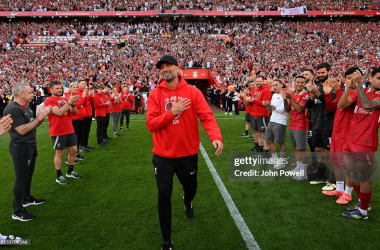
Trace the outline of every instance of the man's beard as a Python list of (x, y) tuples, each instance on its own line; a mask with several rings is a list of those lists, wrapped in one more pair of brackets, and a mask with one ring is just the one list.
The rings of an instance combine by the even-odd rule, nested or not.
[(323, 83), (330, 77), (328, 75), (323, 77), (318, 77), (318, 81), (321, 83)]
[(163, 73), (163, 78), (166, 82), (170, 82), (174, 80), (174, 78), (175, 78), (173, 74), (169, 73), (165, 73), (164, 75)]

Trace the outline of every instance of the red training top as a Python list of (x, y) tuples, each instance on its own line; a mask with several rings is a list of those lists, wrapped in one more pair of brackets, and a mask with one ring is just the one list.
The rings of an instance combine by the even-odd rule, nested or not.
[[(175, 89), (173, 90), (167, 86), (166, 82), (162, 79), (158, 82), (158, 87), (151, 92), (148, 99), (147, 120), (146, 124), (149, 131), (153, 132), (153, 153), (158, 156), (170, 158), (184, 157), (196, 154), (199, 152), (200, 139), (199, 136), (198, 117), (212, 142), (218, 140), (222, 141), (222, 136), (213, 114), (203, 95), (199, 89), (190, 85), (179, 75), (179, 82)], [(191, 100), (190, 108), (175, 117), (171, 111), (172, 102), (178, 102), (186, 97)]]

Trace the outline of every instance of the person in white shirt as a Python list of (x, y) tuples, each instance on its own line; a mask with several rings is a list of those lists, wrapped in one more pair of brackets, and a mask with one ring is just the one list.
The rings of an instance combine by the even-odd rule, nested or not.
[(287, 122), (288, 112), (285, 111), (284, 100), (281, 94), (282, 89), (283, 85), (282, 81), (279, 79), (273, 80), (272, 86), (274, 94), (272, 96), (271, 102), (263, 101), (263, 105), (264, 105), (272, 110), (272, 114), (268, 125), (265, 131), (265, 137), (264, 137), (268, 144), (271, 152), (275, 170), (276, 169), (281, 169), (287, 167), (283, 163), (278, 157), (277, 154), (276, 143), (280, 144), (280, 148), (281, 150), (281, 145), (285, 143), (286, 129)]

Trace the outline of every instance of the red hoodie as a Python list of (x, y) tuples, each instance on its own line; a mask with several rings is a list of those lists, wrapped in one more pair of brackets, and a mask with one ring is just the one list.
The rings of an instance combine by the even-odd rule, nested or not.
[[(86, 112), (84, 107), (85, 103), (85, 98), (82, 97), (83, 91), (81, 92), (80, 93), (78, 89), (77, 93), (74, 94), (76, 95), (80, 95), (80, 98), (78, 102), (76, 102), (76, 107), (78, 111), (76, 115), (72, 115), (72, 120), (83, 120), (85, 116), (85, 112)], [(71, 92), (67, 92), (66, 94), (65, 92), (65, 96), (68, 100), (69, 99), (72, 93)]]
[[(170, 89), (162, 78), (158, 83), (158, 87), (151, 91), (148, 99), (147, 110), (147, 120), (146, 124), (149, 131), (153, 133), (153, 153), (158, 156), (170, 158), (184, 157), (196, 154), (199, 152), (200, 139), (199, 135), (198, 118), (212, 141), (218, 140), (222, 141), (222, 136), (213, 114), (210, 108), (200, 90), (190, 85), (179, 75), (179, 83), (175, 90)], [(189, 98), (191, 102), (190, 107), (178, 116), (174, 117), (170, 110), (171, 104), (175, 100), (179, 101), (184, 98)]]
[[(85, 117), (92, 117), (92, 111), (93, 101), (93, 97), (89, 96), (89, 94), (88, 92), (85, 98), (84, 105), (83, 104), (85, 112), (84, 118)], [(79, 92), (81, 96), (83, 93), (83, 89), (82, 91), (79, 87), (78, 92), (78, 94)]]
[(124, 92), (121, 92), (121, 98), (123, 102), (122, 105), (122, 109), (125, 110), (131, 109), (131, 103), (133, 100), (133, 98), (132, 96), (128, 91), (126, 95)]
[(95, 115), (98, 117), (105, 117), (106, 115), (106, 108), (105, 103), (107, 102), (104, 95), (99, 95), (98, 93), (94, 93), (94, 101)]
[(261, 103), (266, 100), (270, 102), (272, 98), (272, 93), (269, 88), (268, 84), (263, 84), (261, 88), (256, 88), (251, 95), (251, 98), (255, 100), (253, 101), (255, 102), (251, 103), (250, 114), (256, 118), (261, 117), (268, 117), (271, 115), (270, 114), (267, 107), (266, 107)]
[[(107, 103), (109, 100), (109, 95), (107, 93), (103, 92), (103, 97), (106, 101)], [(106, 108), (106, 112), (108, 115), (111, 111), (111, 105), (108, 105)]]

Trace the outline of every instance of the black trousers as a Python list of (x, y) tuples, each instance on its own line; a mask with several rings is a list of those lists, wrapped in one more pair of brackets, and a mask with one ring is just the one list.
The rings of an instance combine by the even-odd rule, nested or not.
[(31, 188), (32, 178), (35, 168), (35, 164), (38, 153), (36, 144), (16, 143), (9, 143), (9, 150), (14, 162), (15, 175), (16, 175), (13, 191), (14, 201), (13, 199), (14, 212), (23, 209), (22, 202), (23, 204), (23, 198), (30, 197), (31, 195)]
[(235, 110), (235, 114), (238, 115), (239, 115), (238, 101), (234, 101), (233, 103)]
[(142, 109), (141, 106), (142, 108), (141, 104), (141, 100), (140, 102), (136, 102), (135, 104), (135, 108), (136, 114), (138, 114), (138, 110), (140, 110), (141, 115), (143, 112), (141, 109)]
[(158, 191), (158, 209), (161, 231), (164, 241), (169, 241), (171, 237), (171, 222), (172, 218), (171, 199), (173, 187), (173, 178), (175, 173), (183, 187), (184, 193), (184, 198), (186, 202), (191, 202), (195, 197), (197, 189), (198, 155), (191, 155), (191, 156), (176, 158), (166, 158), (155, 155), (153, 157), (153, 163), (155, 170), (155, 174)]
[(77, 137), (77, 150), (79, 150), (80, 146), (81, 139), (82, 129), (83, 120), (72, 120), (73, 127), (76, 135)]
[(109, 138), (107, 134), (108, 126), (109, 128), (110, 118), (110, 113), (106, 113), (105, 129), (104, 131), (105, 135), (104, 133), (104, 138)]
[(106, 129), (106, 117), (101, 117), (97, 116), (96, 118), (97, 124), (97, 142), (98, 144), (102, 143), (105, 138), (104, 136), (105, 134), (104, 130)]
[(124, 115), (126, 118), (126, 128), (129, 128), (130, 119), (130, 115), (131, 111), (130, 109), (123, 109), (121, 112), (120, 124), (120, 128), (124, 127), (123, 126)]
[(229, 98), (227, 100), (227, 106), (226, 111), (228, 112), (232, 112), (232, 100), (233, 99)]
[(82, 129), (81, 134), (80, 145), (84, 146), (88, 146), (88, 141), (91, 128), (92, 122), (92, 117), (85, 117), (82, 122)]

